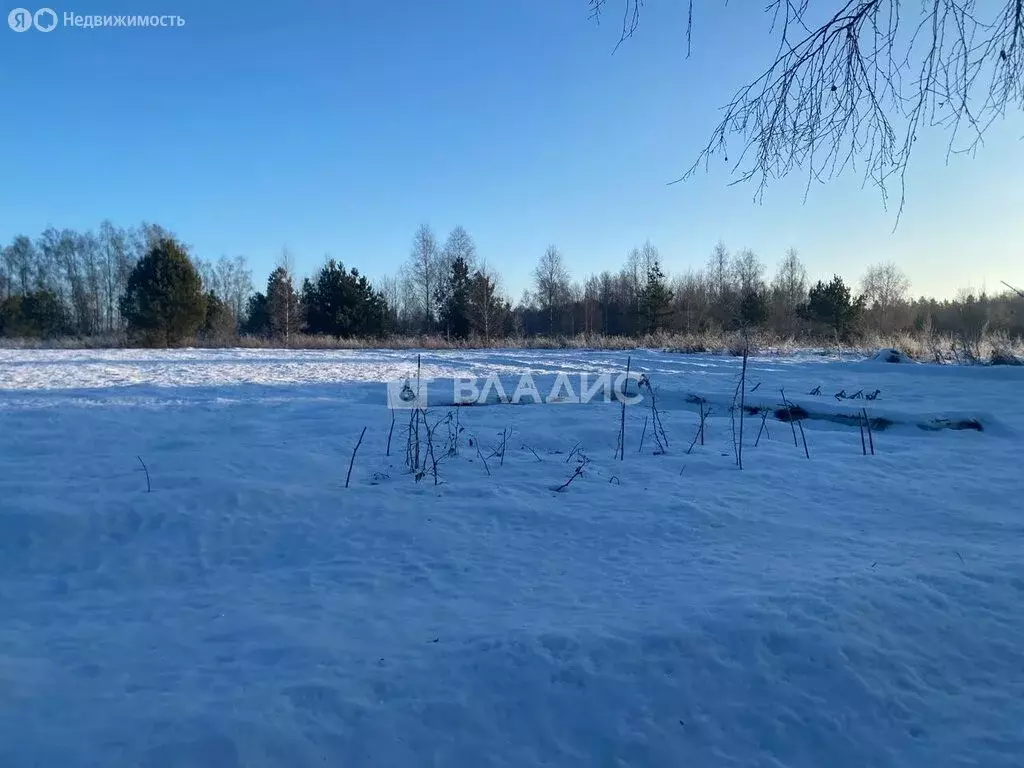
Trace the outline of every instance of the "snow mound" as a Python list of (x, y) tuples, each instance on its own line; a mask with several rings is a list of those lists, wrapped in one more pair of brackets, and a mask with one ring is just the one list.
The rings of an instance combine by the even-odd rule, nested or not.
[(993, 352), (990, 358), (990, 364), (996, 366), (1024, 366), (1024, 359), (1004, 350), (998, 350)]
[(910, 357), (896, 349), (888, 348), (882, 348), (869, 359), (876, 362), (895, 363), (909, 363), (913, 362)]

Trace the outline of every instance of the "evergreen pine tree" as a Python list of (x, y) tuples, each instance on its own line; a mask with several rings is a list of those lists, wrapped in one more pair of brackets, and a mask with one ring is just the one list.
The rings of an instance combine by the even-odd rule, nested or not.
[(757, 291), (749, 291), (744, 296), (740, 304), (738, 314), (738, 322), (741, 329), (757, 328), (763, 325), (768, 318), (768, 305), (764, 294)]
[(846, 339), (854, 328), (865, 306), (864, 296), (853, 298), (850, 289), (837, 274), (828, 284), (820, 281), (810, 290), (807, 302), (801, 306), (799, 312), (802, 317), (828, 326), (832, 329), (837, 338)]
[(346, 271), (343, 265), (332, 259), (326, 262), (314, 279), (304, 281), (302, 292), (306, 315), (307, 328), (311, 333), (332, 335), (337, 338), (360, 336), (383, 335), (387, 330), (387, 305), (382, 295), (374, 289), (365, 276), (360, 275), (357, 269)]
[(270, 335), (270, 317), (267, 296), (261, 292), (257, 292), (248, 298), (248, 302), (246, 319), (242, 327), (245, 333), (256, 336), (265, 337)]

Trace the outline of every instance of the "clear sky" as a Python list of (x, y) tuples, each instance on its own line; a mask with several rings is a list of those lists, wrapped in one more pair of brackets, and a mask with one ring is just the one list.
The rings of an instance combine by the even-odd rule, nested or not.
[(73, 6), (51, 6), (60, 14), (178, 14), (187, 21), (181, 29), (65, 29), (17, 34), (0, 25), (0, 241), (53, 226), (89, 229), (107, 218), (125, 226), (152, 220), (177, 232), (203, 258), (245, 254), (260, 284), (285, 244), (295, 254), (300, 273), (310, 273), (328, 253), (374, 277), (394, 272), (407, 257), (416, 227), (429, 222), (441, 238), (457, 223), (474, 235), (481, 255), (502, 273), (509, 295), (518, 298), (538, 257), (550, 242), (560, 247), (574, 276), (620, 267), (630, 247), (651, 238), (671, 273), (703, 264), (718, 238), (732, 248), (751, 247), (772, 269), (789, 246), (798, 248), (814, 279), (837, 272), (855, 281), (869, 263), (892, 259), (909, 273), (914, 294), (952, 295), (959, 287), (998, 289), (999, 279), (1024, 284), (1024, 122), (1018, 112), (995, 126), (979, 156), (946, 161), (942, 134), (924, 134), (910, 173), (908, 203), (898, 230), (876, 191), (852, 177), (814, 188), (804, 204), (804, 177), (778, 184), (756, 205), (751, 187), (728, 187), (724, 167), (679, 185), (669, 185), (694, 159), (733, 90), (764, 67), (773, 50), (761, 4), (738, 3), (697, 13), (693, 55), (685, 59), (685, 2), (648, 3), (637, 37), (611, 55), (618, 36), (616, 1), (600, 29), (588, 20), (587, 0), (311, 0), (299, 3), (196, 0), (84, 0)]

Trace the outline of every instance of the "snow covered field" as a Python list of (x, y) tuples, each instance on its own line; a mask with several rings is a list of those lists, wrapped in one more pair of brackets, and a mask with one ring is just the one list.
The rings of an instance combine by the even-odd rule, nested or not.
[[(751, 359), (747, 404), (772, 410), (757, 448), (760, 415), (745, 419), (743, 472), (735, 468), (729, 412), (740, 360), (642, 351), (630, 361), (655, 384), (668, 446), (659, 456), (649, 428), (640, 452), (647, 402), (628, 408), (625, 461), (613, 459), (620, 415), (616, 404), (489, 405), (460, 408), (460, 451), (417, 484), (404, 468), (406, 412), (400, 412), (389, 457), (385, 382), (415, 373), (414, 352), (136, 351), (0, 351), (0, 765), (7, 766), (797, 766), (1020, 766), (1024, 761), (1024, 486), (1021, 474), (1024, 369), (961, 368), (802, 356)], [(624, 371), (626, 352), (443, 352), (423, 354), (423, 375), (431, 377), (431, 421), (446, 414), (446, 378), (533, 371), (542, 392), (558, 373)], [(810, 459), (777, 414), (781, 389), (801, 409)], [(854, 414), (863, 406), (873, 420), (876, 456), (864, 456)], [(699, 397), (710, 405), (705, 442), (687, 453), (699, 423)], [(368, 427), (347, 490), (343, 485), (361, 428)], [(881, 391), (876, 401), (835, 399), (842, 391)], [(554, 493), (574, 472), (582, 452), (590, 462), (568, 488)], [(511, 428), (504, 457), (491, 454)]]

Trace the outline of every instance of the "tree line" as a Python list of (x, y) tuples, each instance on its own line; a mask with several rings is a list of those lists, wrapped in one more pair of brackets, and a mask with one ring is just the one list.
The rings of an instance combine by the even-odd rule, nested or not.
[(723, 242), (715, 245), (702, 267), (674, 275), (666, 273), (659, 250), (649, 242), (630, 250), (621, 269), (573, 279), (561, 251), (552, 244), (538, 257), (529, 287), (515, 303), (507, 295), (499, 272), (479, 256), (473, 237), (459, 225), (441, 243), (430, 226), (423, 225), (414, 234), (408, 258), (397, 274), (372, 281), (356, 268), (328, 258), (314, 274), (298, 280), (292, 256), (286, 249), (259, 291), (244, 256), (205, 261), (167, 229), (151, 222), (125, 229), (106, 221), (95, 231), (48, 228), (35, 240), (20, 234), (0, 250), (0, 336), (21, 338), (108, 337), (110, 342), (165, 346), (193, 343), (230, 344), (244, 334), (289, 346), (302, 334), (341, 338), (434, 335), (456, 342), (494, 343), (513, 337), (617, 336), (634, 338), (740, 330), (785, 338), (850, 340), (863, 333), (945, 333), (974, 343), (989, 330), (1024, 337), (1024, 299), (1011, 291), (995, 295), (963, 291), (953, 299), (910, 298), (910, 281), (894, 263), (872, 265), (855, 285), (837, 275), (812, 283), (796, 249), (783, 255), (771, 275), (765, 262), (750, 248), (731, 252)]

